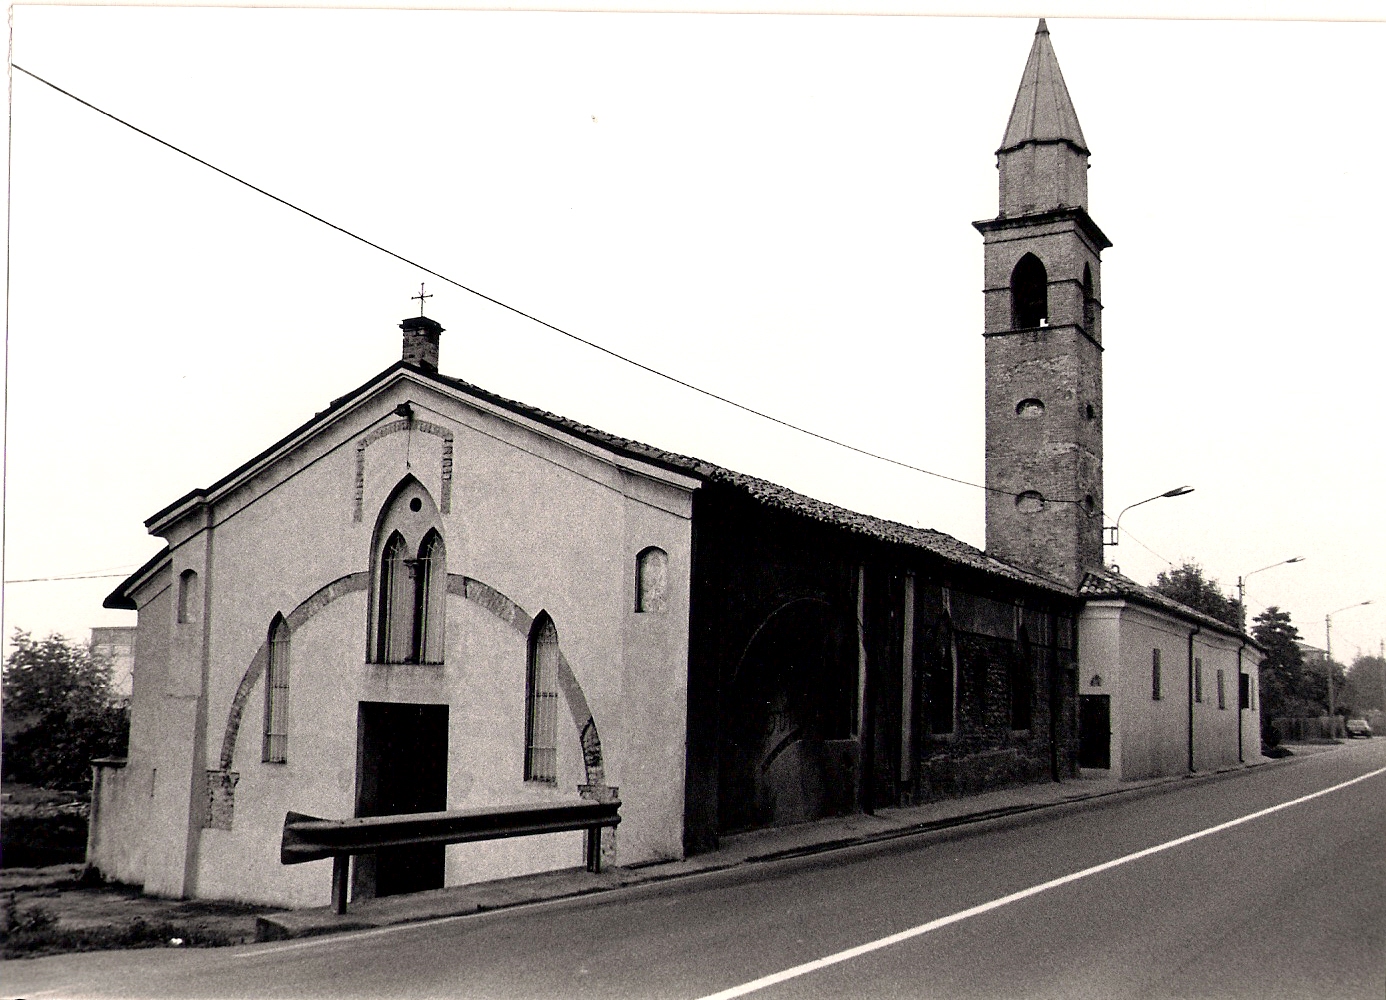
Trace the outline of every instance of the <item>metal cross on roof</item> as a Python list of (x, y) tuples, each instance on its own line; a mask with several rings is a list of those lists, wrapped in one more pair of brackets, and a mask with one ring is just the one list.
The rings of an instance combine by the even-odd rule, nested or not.
[(420, 301), (420, 316), (424, 317), (425, 300), (433, 297), (433, 294), (424, 294), (424, 283), (421, 283), (420, 288), (420, 294), (416, 296), (412, 296), (411, 301), (416, 299)]

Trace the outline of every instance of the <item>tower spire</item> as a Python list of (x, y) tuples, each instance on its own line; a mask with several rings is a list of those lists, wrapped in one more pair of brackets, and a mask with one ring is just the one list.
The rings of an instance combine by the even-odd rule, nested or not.
[(1084, 154), (1089, 152), (1051, 42), (1045, 20), (1041, 17), (999, 153), (1009, 151), (1031, 142), (1067, 142)]
[(1046, 21), (1040, 19), (1002, 142), (997, 151), (1001, 185), (1001, 215), (1027, 214), (1062, 207), (1086, 207), (1087, 194), (1086, 173), (1089, 151), (1051, 43)]

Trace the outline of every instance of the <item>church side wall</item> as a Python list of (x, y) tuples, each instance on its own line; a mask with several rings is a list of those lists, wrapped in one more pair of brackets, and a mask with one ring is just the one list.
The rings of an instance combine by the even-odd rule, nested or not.
[[(1128, 604), (1121, 610), (1120, 641), (1123, 680), (1118, 707), (1114, 708), (1113, 726), (1122, 730), (1125, 739), (1121, 768), (1122, 778), (1133, 779), (1183, 774), (1188, 772), (1188, 638), (1191, 629), (1184, 622)], [(1161, 694), (1158, 700), (1153, 697), (1152, 666), (1154, 649), (1160, 650), (1161, 674)]]
[[(1071, 607), (1054, 594), (960, 567), (918, 550), (868, 540), (846, 529), (768, 508), (744, 495), (712, 485), (696, 495), (697, 564), (695, 568), (689, 682), (686, 847), (690, 854), (716, 848), (720, 835), (870, 808), (900, 805), (1074, 773)], [(913, 633), (904, 635), (909, 593), (913, 593)], [(931, 691), (942, 703), (930, 706)]]
[[(1194, 654), (1201, 663), (1202, 685), (1202, 701), (1195, 701), (1195, 768), (1201, 771), (1238, 765), (1238, 675), (1237, 652), (1241, 642), (1231, 637), (1207, 630), (1195, 637)], [(1219, 698), (1218, 673), (1222, 674), (1222, 690)]]

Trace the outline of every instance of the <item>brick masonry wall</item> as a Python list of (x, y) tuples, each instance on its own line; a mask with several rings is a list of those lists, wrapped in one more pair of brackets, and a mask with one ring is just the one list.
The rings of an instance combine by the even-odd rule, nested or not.
[[(1042, 328), (986, 337), (986, 451), (987, 485), (996, 491), (987, 496), (987, 549), (997, 557), (1076, 586), (1083, 566), (1101, 563), (1102, 457), (1100, 349), (1076, 326)], [(1018, 501), (1015, 494), (1036, 491), (1045, 502), (1033, 505)]]

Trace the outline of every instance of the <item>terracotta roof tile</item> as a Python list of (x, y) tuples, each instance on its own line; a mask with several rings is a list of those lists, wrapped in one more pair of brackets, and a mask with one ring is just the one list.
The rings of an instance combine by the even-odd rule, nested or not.
[(1094, 598), (1118, 598), (1136, 601), (1177, 615), (1183, 618), (1227, 634), (1254, 642), (1249, 636), (1235, 627), (1140, 584), (1117, 572), (1104, 568), (1099, 571), (1087, 571), (1079, 588), (1079, 596)]
[(689, 474), (708, 482), (726, 485), (769, 507), (789, 512), (871, 539), (919, 549), (959, 565), (1071, 596), (1072, 590), (1048, 578), (1019, 569), (953, 537), (932, 529), (920, 528), (839, 507), (771, 482), (692, 457), (667, 451), (630, 439), (616, 436), (587, 425), (493, 393), (459, 379), (428, 373), (431, 377), (460, 390), (527, 417), (568, 432), (603, 447)]

